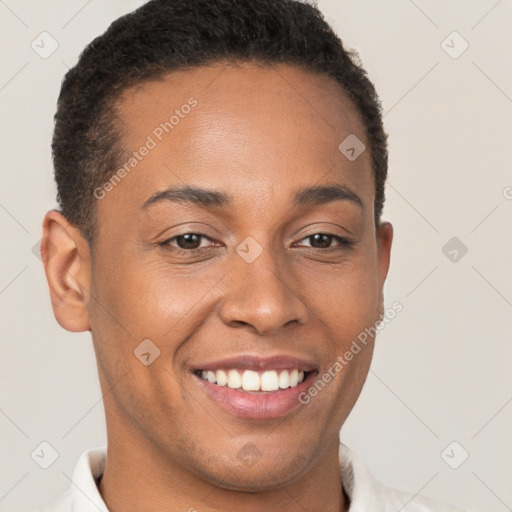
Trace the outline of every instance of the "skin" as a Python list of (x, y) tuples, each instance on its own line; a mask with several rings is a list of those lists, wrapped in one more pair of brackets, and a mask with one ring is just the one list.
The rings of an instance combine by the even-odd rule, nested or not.
[[(281, 418), (262, 420), (242, 418), (222, 410), (200, 387), (189, 369), (202, 362), (247, 354), (266, 357), (281, 353), (315, 361), (322, 376), (366, 327), (373, 326), (383, 312), (383, 287), (389, 264), (393, 227), (388, 223), (374, 224), (374, 185), (369, 150), (351, 163), (337, 148), (349, 134), (355, 134), (368, 146), (363, 124), (348, 96), (332, 79), (288, 65), (261, 66), (246, 63), (235, 66), (222, 63), (170, 75), (124, 92), (117, 112), (123, 123), (121, 141), (128, 152), (136, 151), (159, 124), (193, 96), (199, 104), (121, 182), (96, 203), (99, 232), (93, 252), (80, 234), (58, 211), (49, 211), (44, 218), (42, 255), (54, 244), (56, 253), (44, 260), (56, 320), (68, 331), (91, 330), (107, 419), (108, 447), (106, 467), (99, 489), (111, 512), (180, 511), (348, 511), (348, 498), (342, 491), (338, 457), (339, 431), (363, 388), (372, 357), (373, 340), (307, 405), (300, 405)], [(150, 196), (170, 186), (184, 184), (222, 191), (232, 197), (232, 207), (201, 208), (193, 204), (162, 201), (141, 209)], [(308, 186), (340, 184), (355, 193), (362, 201), (337, 200), (314, 206), (294, 207), (293, 193)], [(147, 337), (162, 351), (150, 366), (144, 366), (132, 351)], [(256, 240), (264, 252), (249, 264), (235, 250), (248, 235)], [(203, 252), (192, 256), (182, 238), (160, 243), (186, 233), (204, 233), (195, 243)], [(341, 245), (334, 237), (320, 243), (309, 237), (318, 233), (331, 233), (352, 241), (352, 246)], [(252, 443), (259, 454), (253, 465), (245, 463), (238, 453)]]

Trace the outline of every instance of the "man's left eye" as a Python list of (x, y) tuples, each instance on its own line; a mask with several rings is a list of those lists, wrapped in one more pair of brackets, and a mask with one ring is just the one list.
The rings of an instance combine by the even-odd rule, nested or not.
[(317, 234), (309, 235), (301, 240), (310, 240), (310, 247), (317, 249), (329, 249), (333, 248), (331, 244), (334, 241), (338, 242), (338, 246), (349, 247), (353, 244), (347, 239), (338, 235), (327, 233), (315, 233)]

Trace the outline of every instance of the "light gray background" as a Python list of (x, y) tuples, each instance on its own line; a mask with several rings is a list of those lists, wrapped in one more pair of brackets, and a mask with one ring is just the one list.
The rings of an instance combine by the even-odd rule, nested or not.
[[(378, 478), (391, 486), (422, 493), (482, 512), (512, 510), (512, 340), (512, 221), (512, 1), (322, 0), (318, 4), (348, 46), (357, 49), (383, 101), (386, 128), (390, 135), (390, 174), (384, 218), (395, 223), (395, 239), (386, 291), (387, 306), (399, 300), (405, 309), (380, 333), (372, 369), (360, 399), (342, 432), (342, 440), (359, 453)], [(84, 46), (115, 18), (143, 3), (133, 0), (0, 0), (0, 46), (1, 164), (0, 217), (1, 228), (0, 325), (0, 511), (29, 511), (65, 490), (79, 454), (88, 447), (105, 444), (104, 413), (89, 334), (71, 334), (60, 328), (54, 319), (42, 265), (32, 251), (41, 236), (41, 222), (45, 211), (55, 206), (50, 147), (53, 114), (62, 77)], [(58, 450), (59, 458), (46, 471), (36, 464), (30, 454), (44, 440)], [(43, 30), (49, 32), (60, 47), (45, 60), (30, 47)], [(455, 30), (470, 46), (458, 59), (450, 57), (440, 44)], [(468, 247), (468, 253), (453, 263), (441, 249), (454, 236)], [(453, 56), (462, 49), (463, 40), (453, 35), (444, 44)], [(460, 462), (464, 449), (470, 456), (457, 470), (449, 467)], [(460, 443), (444, 452), (453, 440)]]

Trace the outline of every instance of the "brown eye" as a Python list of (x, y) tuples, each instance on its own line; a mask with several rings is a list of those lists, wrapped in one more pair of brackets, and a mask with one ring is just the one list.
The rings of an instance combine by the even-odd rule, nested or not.
[(326, 234), (320, 233), (316, 234), (308, 237), (310, 241), (312, 247), (317, 248), (326, 248), (330, 247), (333, 237), (334, 236)]
[(199, 233), (183, 233), (185, 234), (178, 235), (164, 241), (159, 244), (166, 247), (171, 248), (176, 251), (185, 253), (186, 252), (190, 252), (201, 251), (208, 248), (207, 246), (201, 247), (203, 240), (213, 242), (210, 238), (203, 234)]
[[(305, 244), (306, 247), (310, 247), (314, 249), (323, 250), (337, 249), (350, 248), (354, 245), (352, 242), (345, 238), (334, 234), (324, 233), (316, 233), (306, 237), (301, 240), (304, 241), (309, 241), (309, 244)], [(334, 245), (333, 242), (337, 242)]]
[(201, 244), (201, 239), (205, 236), (200, 234), (194, 233), (189, 233), (175, 237), (176, 242), (179, 248), (184, 249), (194, 249), (198, 248)]

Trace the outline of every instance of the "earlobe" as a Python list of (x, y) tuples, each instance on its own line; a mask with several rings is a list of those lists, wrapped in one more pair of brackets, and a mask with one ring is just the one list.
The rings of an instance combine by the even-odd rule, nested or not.
[(65, 329), (75, 333), (90, 330), (88, 306), (90, 287), (90, 257), (88, 244), (77, 228), (70, 224), (63, 215), (55, 210), (51, 210), (45, 215), (43, 223), (43, 237), (41, 243), (41, 254), (49, 287), (52, 306), (56, 320)]
[(390, 262), (391, 249), (393, 238), (393, 227), (391, 223), (387, 222), (382, 222), (377, 229), (377, 243), (378, 255), (379, 275), (382, 285), (383, 285), (388, 273)]

